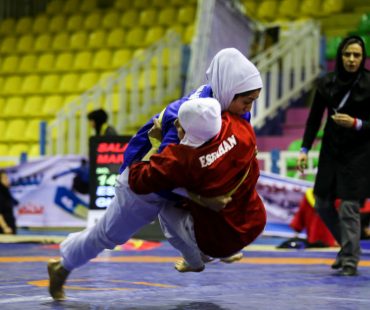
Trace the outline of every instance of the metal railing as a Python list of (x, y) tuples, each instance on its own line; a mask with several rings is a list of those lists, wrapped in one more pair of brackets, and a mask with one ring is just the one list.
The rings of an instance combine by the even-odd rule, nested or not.
[(89, 130), (87, 115), (89, 111), (100, 107), (105, 109), (109, 116), (109, 123), (115, 127), (120, 134), (130, 134), (146, 121), (149, 115), (159, 112), (163, 105), (168, 104), (170, 99), (178, 98), (181, 85), (181, 60), (182, 44), (179, 36), (170, 31), (165, 37), (132, 59), (130, 63), (120, 68), (105, 79), (99, 81), (96, 85), (79, 96), (57, 113), (57, 117), (47, 127), (46, 141), (47, 145), (46, 150), (47, 155), (78, 154), (87, 155)]
[(260, 71), (264, 86), (264, 88), (252, 110), (252, 123), (255, 128), (259, 128), (263, 126), (267, 120), (273, 118), (279, 109), (287, 107), (292, 99), (294, 99), (312, 86), (312, 82), (320, 75), (320, 30), (318, 24), (312, 20), (298, 25), (293, 24), (294, 32), (271, 47), (251, 60)]

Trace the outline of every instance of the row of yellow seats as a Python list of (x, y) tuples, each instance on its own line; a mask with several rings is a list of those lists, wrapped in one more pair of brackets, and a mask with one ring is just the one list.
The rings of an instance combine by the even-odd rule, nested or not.
[[(139, 57), (143, 54), (143, 49), (121, 49), (115, 50), (105, 49), (101, 49), (94, 52), (90, 51), (53, 53), (14, 55), (6, 55), (0, 59), (0, 76), (12, 74), (23, 74), (40, 72), (41, 73), (54, 73), (70, 71), (85, 71), (108, 70), (115, 70), (129, 63), (131, 59)], [(169, 64), (169, 59), (175, 55), (168, 50), (164, 48), (161, 59), (161, 64), (166, 68)], [(157, 66), (157, 60), (155, 57), (151, 62), (152, 66)]]
[[(0, 77), (0, 91), (3, 96), (17, 95), (48, 94), (61, 94), (81, 92), (81, 93), (93, 87), (99, 82), (103, 87), (105, 83), (113, 74), (110, 70), (102, 73), (98, 72), (73, 73), (59, 74), (48, 74), (44, 75), (32, 74), (24, 76), (16, 75), (7, 76), (2, 79)], [(148, 85), (147, 83), (147, 77), (149, 77), (149, 87), (155, 87), (157, 80), (157, 70), (154, 68), (150, 68), (146, 71), (142, 70), (137, 73), (137, 77), (130, 74), (128, 74), (125, 87), (129, 90), (136, 86), (141, 90)]]
[(3, 82), (0, 86), (0, 90), (3, 96), (7, 95), (28, 94), (68, 93), (82, 92), (94, 86), (105, 73), (101, 74), (96, 72), (87, 72), (80, 74), (74, 73), (60, 74), (62, 75), (54, 74), (41, 75), (33, 74), (27, 75), (25, 76), (13, 75), (3, 78)]
[(24, 117), (25, 118), (31, 117), (32, 118), (48, 118), (55, 117), (56, 113), (63, 107), (65, 103), (77, 96), (75, 95), (72, 97), (67, 96), (67, 97), (56, 95), (50, 95), (48, 96), (13, 96), (6, 98), (0, 98), (0, 110), (2, 111), (0, 115), (0, 119), (4, 121), (8, 118)]
[(35, 119), (27, 120), (23, 118), (22, 119), (0, 120), (0, 128), (3, 133), (0, 138), (0, 142), (11, 142), (9, 141), (18, 142), (34, 142), (39, 140), (40, 128), (40, 119)]
[(97, 8), (99, 0), (51, 0), (53, 1), (49, 1), (46, 7), (46, 13), (50, 15), (58, 14), (62, 13), (69, 14), (73, 13), (77, 11), (82, 12), (89, 12)]
[[(146, 47), (157, 41), (164, 36), (166, 32), (166, 28), (156, 26), (149, 29), (141, 27), (135, 27), (126, 32), (123, 28), (116, 28), (108, 32), (102, 30), (98, 30), (91, 32), (83, 31), (83, 30), (71, 33), (65, 32), (61, 32), (54, 36), (47, 34), (42, 34), (35, 37), (29, 34), (20, 37), (12, 36), (4, 37), (1, 41), (0, 52), (2, 54), (26, 53), (52, 51), (61, 51), (109, 48), (125, 48)], [(179, 29), (181, 32), (182, 28), (180, 25)]]
[[(20, 154), (24, 152), (28, 154), (30, 156), (39, 156), (40, 152), (40, 147), (38, 143), (0, 143), (0, 156), (20, 156)], [(0, 157), (0, 166), (4, 167), (8, 166), (12, 166), (17, 164), (17, 160), (16, 162), (12, 162), (7, 160), (3, 161)]]
[(81, 30), (92, 31), (98, 29), (110, 30), (116, 28), (122, 28), (129, 29), (137, 25), (146, 26), (144, 27), (159, 26), (168, 27), (174, 24), (180, 24), (185, 25), (194, 23), (195, 11), (195, 6), (186, 6), (179, 9), (169, 7), (159, 11), (152, 8), (141, 11), (131, 9), (124, 12), (110, 11), (103, 12), (99, 11), (92, 12), (87, 15), (75, 14), (67, 17), (62, 15), (58, 15), (51, 18), (43, 14), (34, 18), (30, 17), (23, 17), (18, 20), (10, 18), (4, 20), (0, 22), (0, 35), (4, 36), (9, 35), (16, 35), (20, 36), (26, 34), (31, 34), (58, 33), (62, 31), (72, 32)]
[(243, 1), (247, 14), (253, 16), (263, 21), (272, 21), (278, 19), (288, 19), (292, 20), (304, 17), (321, 17), (342, 12), (344, 5), (343, 0), (302, 0), (304, 1), (296, 0), (265, 0), (261, 1), (253, 0), (245, 0)]
[[(84, 1), (76, 0), (54, 0), (49, 2), (46, 8), (46, 14), (51, 15), (61, 14), (62, 13), (67, 15), (76, 13), (77, 12), (82, 12), (86, 13), (99, 8), (105, 8), (99, 5), (98, 0), (82, 0)], [(135, 0), (131, 1), (125, 0), (115, 0), (110, 8), (117, 10), (126, 10), (132, 8), (143, 10), (149, 7), (160, 8), (164, 8), (174, 6), (180, 7), (184, 5), (184, 0)], [(196, 4), (198, 0), (186, 0), (187, 4)]]
[(41, 72), (45, 73), (52, 72), (63, 72), (77, 70), (99, 70), (116, 69), (128, 63), (135, 54), (135, 50), (127, 49), (109, 50), (111, 49), (102, 49), (94, 52), (84, 51), (75, 53), (71, 52), (51, 53), (17, 55), (12, 54), (6, 55), (0, 58), (0, 76), (17, 73), (22, 73)]

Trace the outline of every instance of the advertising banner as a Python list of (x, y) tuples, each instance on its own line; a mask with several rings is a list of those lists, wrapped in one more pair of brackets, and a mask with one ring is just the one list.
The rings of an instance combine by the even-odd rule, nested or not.
[(22, 227), (82, 227), (86, 226), (86, 220), (88, 212), (89, 203), (88, 186), (88, 163), (86, 159), (80, 156), (70, 155), (72, 156), (56, 156), (42, 159), (22, 164), (6, 169), (11, 183), (11, 190), (14, 197), (19, 203), (15, 210), (17, 222), (17, 226)]

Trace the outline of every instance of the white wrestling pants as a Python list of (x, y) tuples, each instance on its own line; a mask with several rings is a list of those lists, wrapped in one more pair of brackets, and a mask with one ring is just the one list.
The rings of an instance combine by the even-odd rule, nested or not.
[(205, 265), (204, 264), (201, 252), (197, 245), (194, 230), (193, 218), (188, 211), (169, 205), (163, 206), (159, 214), (159, 219), (162, 230), (169, 243), (180, 252), (189, 265), (194, 268), (199, 268)]
[(129, 169), (126, 169), (117, 179), (115, 190), (115, 196), (107, 210), (101, 219), (92, 227), (77, 233), (70, 234), (61, 244), (60, 249), (64, 268), (70, 271), (88, 262), (89, 260), (94, 258), (105, 249), (112, 249), (116, 246), (125, 243), (135, 233), (141, 228), (155, 220), (162, 208), (173, 206), (174, 202), (166, 200), (156, 194), (140, 195), (135, 194), (130, 188), (128, 182), (128, 177)]

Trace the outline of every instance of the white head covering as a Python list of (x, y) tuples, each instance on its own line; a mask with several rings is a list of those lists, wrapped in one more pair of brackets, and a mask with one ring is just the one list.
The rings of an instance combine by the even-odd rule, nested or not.
[(213, 98), (195, 98), (197, 99), (188, 100), (180, 106), (178, 113), (178, 118), (182, 127), (185, 132), (185, 136), (180, 142), (180, 144), (188, 145), (192, 147), (197, 147), (203, 144), (217, 135), (221, 128), (222, 119), (221, 118), (221, 107), (217, 100)]
[(235, 95), (241, 93), (262, 88), (263, 84), (261, 78), (260, 73), (256, 67), (240, 52), (234, 48), (225, 48), (218, 52), (214, 57), (209, 67), (206, 72), (206, 76), (213, 91), (215, 97), (221, 104), (222, 112), (228, 109), (231, 102)]

